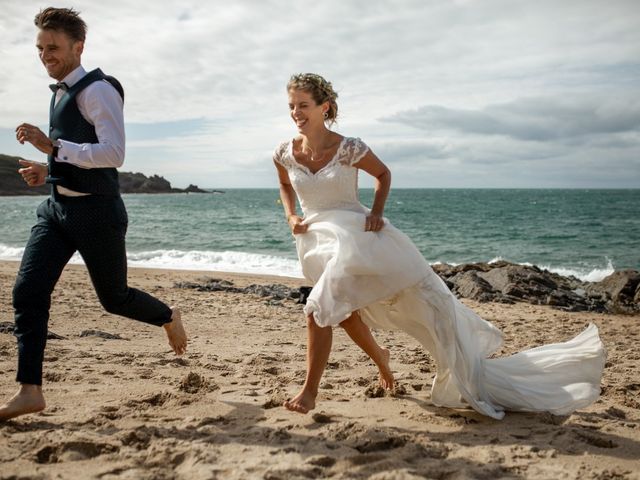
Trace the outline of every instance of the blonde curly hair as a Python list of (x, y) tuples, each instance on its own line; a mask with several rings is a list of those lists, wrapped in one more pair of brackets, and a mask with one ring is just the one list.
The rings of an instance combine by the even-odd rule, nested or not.
[(325, 120), (331, 124), (335, 123), (338, 115), (338, 106), (336, 102), (338, 95), (333, 88), (332, 84), (319, 75), (312, 73), (299, 73), (291, 76), (287, 86), (287, 91), (294, 90), (301, 90), (310, 93), (317, 105), (328, 102), (330, 107), (326, 113)]

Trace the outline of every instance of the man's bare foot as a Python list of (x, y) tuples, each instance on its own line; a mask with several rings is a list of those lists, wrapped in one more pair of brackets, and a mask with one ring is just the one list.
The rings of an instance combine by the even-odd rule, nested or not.
[(41, 386), (40, 385), (22, 384), (17, 393), (8, 401), (4, 405), (0, 406), (0, 421), (5, 421), (25, 414), (34, 413), (44, 410), (46, 405)]
[(285, 401), (283, 404), (284, 407), (291, 411), (305, 414), (314, 409), (315, 407), (315, 401), (316, 395), (303, 389), (297, 396), (290, 400)]
[(171, 307), (172, 313), (171, 322), (163, 325), (165, 330), (171, 347), (174, 351), (176, 355), (181, 355), (186, 352), (187, 344), (187, 335), (182, 323), (180, 310), (176, 307)]
[(393, 390), (395, 381), (389, 365), (390, 357), (390, 351), (385, 348), (381, 348), (383, 355), (383, 359), (382, 363), (377, 365), (379, 369), (379, 381), (381, 386), (386, 390)]

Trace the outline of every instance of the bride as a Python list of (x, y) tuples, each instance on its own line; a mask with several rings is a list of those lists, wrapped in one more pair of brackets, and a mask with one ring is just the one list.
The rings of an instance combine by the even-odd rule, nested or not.
[[(434, 272), (408, 237), (382, 216), (391, 181), (390, 171), (360, 139), (344, 137), (328, 129), (337, 119), (337, 95), (331, 84), (319, 75), (306, 73), (292, 76), (287, 85), (290, 114), (299, 132), (296, 137), (279, 145), (273, 154), (280, 184), (280, 195), (289, 226), (294, 236), (304, 276), (314, 285), (304, 309), (308, 329), (307, 373), (302, 391), (283, 404), (289, 410), (305, 413), (314, 408), (319, 384), (331, 350), (333, 326), (340, 325), (355, 343), (367, 353), (379, 369), (381, 387), (392, 390), (395, 381), (389, 366), (390, 351), (379, 346), (369, 328), (402, 330), (417, 339), (436, 360), (437, 373), (432, 386), (432, 402), (440, 406), (473, 408), (483, 414), (500, 420), (506, 411), (546, 411), (561, 415), (589, 405), (598, 398), (606, 353), (594, 324), (570, 341), (538, 347), (504, 358), (488, 358), (502, 343), (502, 332), (461, 303)], [(375, 196), (370, 210), (358, 201), (357, 179), (359, 169), (375, 177)], [(304, 215), (296, 213), (296, 196)]]

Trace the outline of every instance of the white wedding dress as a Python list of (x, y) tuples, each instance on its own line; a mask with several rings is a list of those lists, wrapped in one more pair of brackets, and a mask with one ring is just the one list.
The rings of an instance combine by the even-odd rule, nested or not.
[(304, 309), (321, 326), (336, 326), (358, 309), (364, 322), (372, 328), (402, 330), (417, 339), (435, 359), (437, 367), (431, 398), (435, 405), (451, 407), (471, 407), (483, 414), (500, 420), (506, 411), (545, 411), (561, 415), (589, 405), (598, 398), (606, 353), (594, 324), (570, 341), (530, 349), (505, 358), (488, 358), (502, 344), (502, 334), (496, 327), (481, 318), (457, 299), (428, 264), (409, 238), (385, 219), (385, 227), (377, 233), (363, 231), (368, 210), (358, 201), (356, 164), (369, 150), (360, 139), (344, 137), (333, 160), (315, 174), (294, 159), (291, 140), (275, 148), (274, 159), (286, 169), (303, 211), (308, 232), (294, 236), (304, 276), (314, 285)]

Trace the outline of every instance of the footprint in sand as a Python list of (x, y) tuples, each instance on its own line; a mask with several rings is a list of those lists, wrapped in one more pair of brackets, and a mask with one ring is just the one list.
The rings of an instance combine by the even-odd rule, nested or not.
[[(408, 480), (422, 480), (425, 478), (424, 476), (415, 474), (411, 469), (403, 468), (401, 469), (395, 469), (390, 471), (384, 472), (380, 472), (368, 477), (369, 480), (393, 480), (397, 479)], [(444, 478), (449, 476), (449, 472), (436, 472), (433, 477), (429, 476), (429, 478)]]
[(320, 478), (323, 472), (320, 468), (312, 465), (308, 465), (297, 468), (272, 468), (266, 471), (262, 478), (265, 480), (300, 479), (315, 478)]
[(610, 406), (605, 412), (608, 416), (613, 417), (619, 419), (626, 419), (626, 412), (613, 406)]
[(68, 461), (78, 461), (91, 459), (104, 454), (119, 452), (119, 447), (105, 443), (96, 443), (88, 441), (74, 441), (57, 444), (49, 445), (42, 448), (35, 453), (35, 459), (37, 463), (42, 464), (58, 463)]
[(151, 365), (157, 365), (164, 366), (169, 364), (177, 366), (189, 366), (190, 364), (188, 360), (184, 358), (180, 357), (176, 357), (178, 358), (164, 358), (151, 363), (153, 364)]
[(162, 406), (173, 397), (169, 392), (160, 392), (140, 399), (132, 400), (127, 401), (124, 405), (127, 407), (135, 409), (145, 409), (151, 406), (155, 407)]
[(285, 395), (283, 394), (278, 393), (271, 396), (270, 397), (266, 402), (262, 404), (262, 408), (265, 409), (270, 409), (274, 408), (281, 407), (286, 399)]
[(195, 425), (196, 430), (207, 426), (220, 424), (225, 425), (235, 422), (233, 418), (222, 416), (224, 415), (220, 415), (213, 417), (207, 417), (203, 418), (200, 422)]
[(392, 390), (385, 390), (382, 386), (377, 383), (368, 386), (364, 392), (364, 396), (368, 398), (381, 398), (387, 395), (392, 396), (401, 396), (407, 394), (407, 389), (405, 385), (397, 383)]
[(331, 423), (333, 420), (331, 416), (323, 412), (317, 412), (312, 414), (312, 418), (316, 423), (323, 424)]
[(386, 451), (402, 447), (407, 443), (407, 438), (402, 436), (388, 435), (382, 433), (374, 436), (374, 438), (369, 438), (354, 447), (361, 453), (368, 453), (382, 451)]
[(332, 457), (324, 455), (315, 455), (306, 459), (306, 463), (315, 466), (327, 468), (332, 467), (336, 463), (336, 459)]
[(153, 436), (153, 430), (143, 427), (134, 430), (130, 430), (123, 433), (119, 438), (123, 445), (133, 447), (139, 450), (146, 449), (149, 445)]
[(581, 441), (595, 447), (608, 449), (617, 448), (619, 445), (610, 439), (588, 432), (576, 431), (575, 436)]
[(178, 387), (178, 389), (187, 393), (194, 394), (200, 392), (211, 392), (220, 388), (216, 383), (208, 381), (207, 379), (197, 373), (193, 372), (189, 372), (181, 381)]
[(58, 372), (52, 371), (48, 371), (43, 374), (43, 378), (48, 382), (59, 382), (64, 380), (65, 376), (62, 374)]
[(101, 407), (98, 416), (105, 418), (109, 420), (116, 420), (122, 418), (124, 415), (120, 412), (120, 408), (116, 406), (105, 405)]
[(341, 423), (329, 424), (326, 436), (327, 439), (335, 442), (342, 443), (348, 441), (356, 441), (360, 440), (366, 431), (364, 427), (354, 422), (339, 422)]
[(387, 456), (382, 454), (364, 454), (362, 455), (351, 456), (344, 459), (348, 462), (348, 463), (355, 466), (367, 465), (368, 466), (374, 463), (387, 459)]
[(381, 398), (385, 396), (385, 391), (383, 387), (378, 384), (373, 384), (368, 386), (364, 392), (364, 396), (368, 398)]

